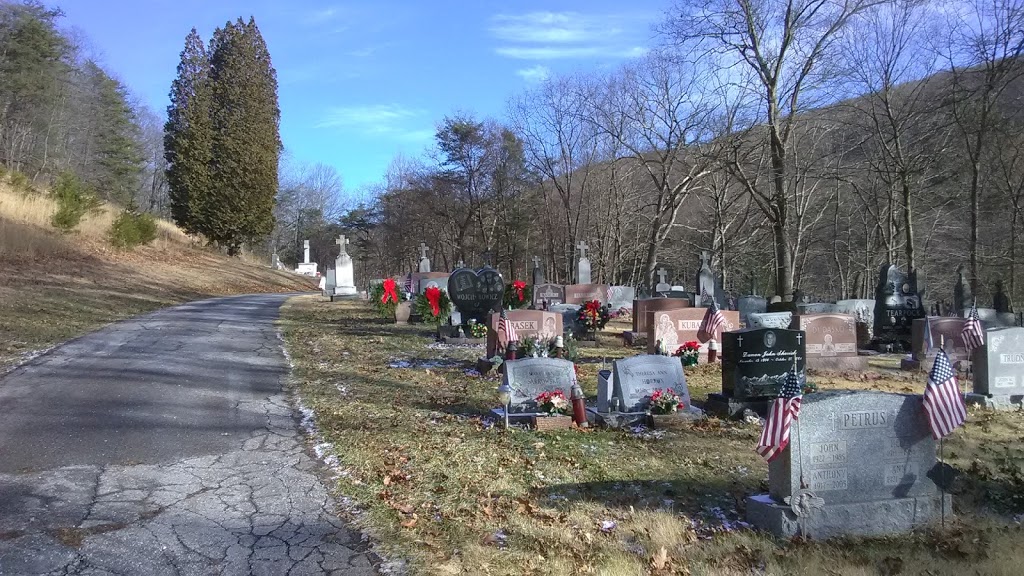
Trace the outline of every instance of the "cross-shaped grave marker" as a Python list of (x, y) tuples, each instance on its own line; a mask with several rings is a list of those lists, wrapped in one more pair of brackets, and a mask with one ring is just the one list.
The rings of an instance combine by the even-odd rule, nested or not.
[(580, 241), (579, 243), (576, 247), (580, 250), (581, 255), (581, 259), (587, 258), (586, 257), (586, 252), (589, 247), (584, 241)]
[(420, 255), (421, 259), (425, 259), (427, 258), (427, 254), (428, 248), (426, 244), (422, 242), (421, 241), (420, 248)]
[(343, 235), (339, 235), (338, 239), (336, 240), (336, 244), (340, 246), (342, 254), (347, 253), (347, 247), (350, 243), (350, 240)]
[(656, 271), (659, 278), (659, 284), (667, 284), (667, 277), (668, 273), (666, 269), (663, 267)]
[(534, 269), (539, 269), (541, 261), (539, 257), (535, 256), (532, 258), (533, 266), (534, 264)]

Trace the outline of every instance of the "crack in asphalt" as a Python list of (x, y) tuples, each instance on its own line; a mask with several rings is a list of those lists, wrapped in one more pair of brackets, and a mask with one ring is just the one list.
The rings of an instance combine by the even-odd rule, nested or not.
[[(262, 421), (246, 434), (223, 432), (216, 453), (193, 455), (184, 446), (180, 458), (162, 458), (157, 462), (132, 462), (130, 457), (118, 461), (82, 463), (37, 470), (0, 473), (0, 575), (42, 574), (71, 576), (253, 574), (280, 575), (332, 574), (357, 576), (377, 574), (369, 543), (336, 516), (337, 504), (317, 475), (319, 464), (308, 454), (296, 413), (283, 388), (287, 368), (271, 375), (276, 390), (266, 394), (240, 394), (230, 398), (225, 414), (250, 414)], [(205, 347), (212, 340), (230, 350), (233, 360), (246, 360), (250, 366), (286, 365), (272, 320), (254, 328), (221, 308), (232, 304), (231, 298), (204, 307), (201, 302), (180, 307), (188, 318), (198, 307), (215, 318), (222, 313), (214, 329), (176, 326), (173, 314), (151, 315), (138, 322), (120, 327), (134, 332), (120, 348), (101, 350), (112, 357), (197, 355), (194, 339), (201, 338)], [(58, 349), (38, 361), (51, 369), (69, 370), (77, 363)], [(0, 392), (15, 379), (33, 372), (19, 369), (0, 382)], [(231, 342), (237, 330), (246, 330), (248, 342)], [(113, 365), (97, 364), (98, 371), (116, 371)], [(131, 370), (118, 369), (120, 379), (131, 375)], [(267, 304), (276, 308), (282, 299), (271, 299)], [(4, 396), (0, 393), (0, 412), (4, 409)], [(254, 297), (241, 302), (252, 307)], [(242, 378), (231, 374), (227, 380)]]

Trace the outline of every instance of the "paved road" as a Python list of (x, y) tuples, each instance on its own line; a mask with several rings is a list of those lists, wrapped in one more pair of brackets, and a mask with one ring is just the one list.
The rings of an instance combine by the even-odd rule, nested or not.
[(316, 475), (317, 463), (306, 454), (293, 412), (281, 388), (288, 369), (273, 322), (286, 295), (261, 295), (218, 299), (187, 304), (114, 325), (71, 342), (0, 378), (0, 574), (162, 575), (167, 574), (375, 574), (361, 539), (334, 515), (335, 504)]

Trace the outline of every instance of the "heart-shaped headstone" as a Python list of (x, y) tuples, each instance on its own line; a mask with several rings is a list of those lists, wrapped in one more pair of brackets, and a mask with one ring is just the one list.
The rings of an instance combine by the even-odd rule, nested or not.
[(504, 282), (500, 273), (493, 268), (485, 267), (478, 271), (468, 268), (462, 268), (454, 271), (449, 278), (448, 287), (449, 296), (452, 302), (459, 311), (465, 315), (478, 318), (490, 311), (499, 311), (504, 293)]

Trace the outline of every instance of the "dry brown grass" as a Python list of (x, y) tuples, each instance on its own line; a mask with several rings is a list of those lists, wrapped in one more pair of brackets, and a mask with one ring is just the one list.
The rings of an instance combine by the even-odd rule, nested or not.
[[(946, 442), (946, 456), (962, 474), (953, 497), (958, 518), (944, 530), (924, 531), (899, 537), (816, 543), (784, 542), (751, 530), (724, 530), (719, 513), (731, 522), (742, 518), (743, 497), (766, 490), (767, 466), (752, 450), (761, 428), (755, 424), (712, 420), (697, 428), (648, 439), (616, 431), (538, 433), (489, 427), (481, 417), (495, 402), (496, 379), (465, 374), (480, 350), (432, 349), (427, 326), (398, 326), (375, 319), (365, 302), (323, 302), (317, 296), (292, 299), (282, 312), (286, 344), (297, 366), (293, 374), (304, 401), (313, 409), (324, 437), (335, 445), (340, 467), (336, 488), (365, 509), (356, 519), (390, 554), (410, 560), (413, 574), (557, 575), (740, 575), (1020, 574), (1022, 530), (1012, 517), (1024, 512), (1024, 413), (972, 413), (969, 423)], [(601, 335), (602, 348), (582, 349), (581, 382), (592, 397), (601, 360), (634, 354), (613, 337)], [(822, 388), (855, 386), (893, 391), (922, 386), (894, 373), (879, 372), (877, 379), (850, 381), (841, 376), (815, 377)], [(686, 371), (695, 400), (720, 389), (720, 369), (704, 366)], [(432, 368), (388, 368), (394, 359), (449, 362)], [(613, 529), (601, 531), (604, 521), (615, 522)]]
[(189, 237), (171, 223), (159, 221), (156, 241), (128, 252), (110, 247), (105, 236), (118, 211), (109, 205), (86, 215), (76, 231), (65, 235), (50, 227), (50, 219), (57, 208), (52, 200), (41, 192), (15, 190), (6, 183), (0, 183), (0, 372), (30, 352), (50, 346), (113, 321), (162, 307), (205, 297), (244, 293), (310, 290), (314, 285), (309, 279), (268, 268), (253, 259), (230, 258), (195, 245)]

